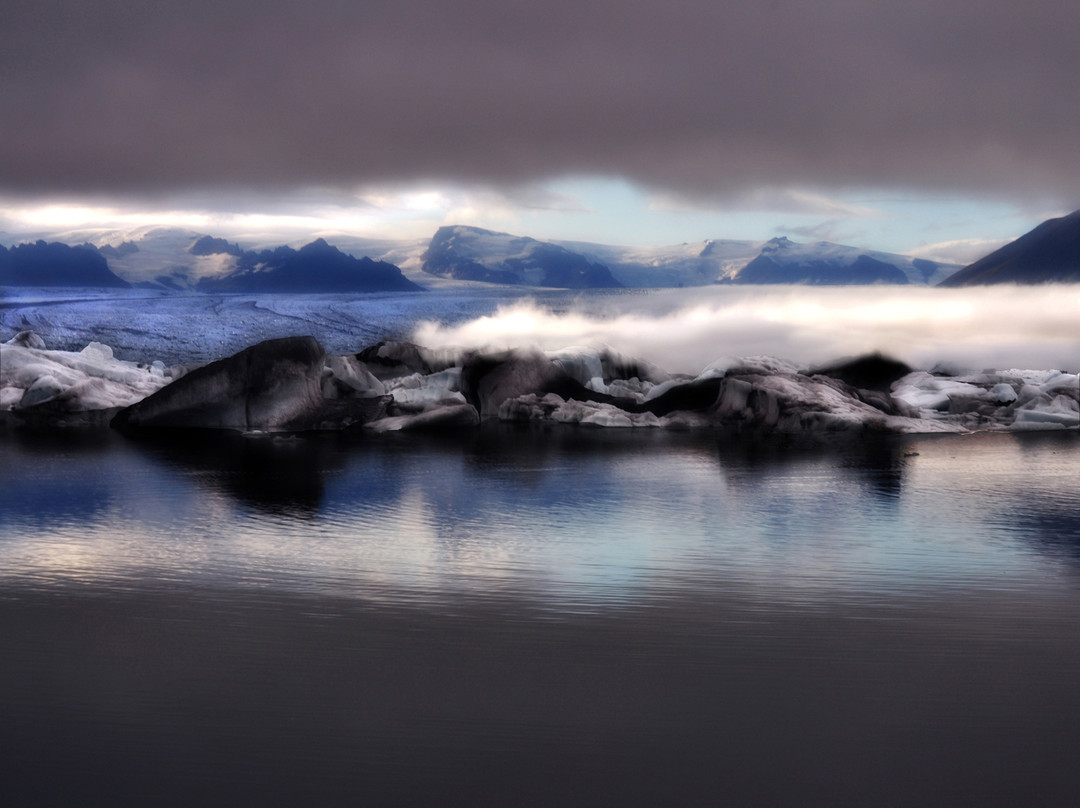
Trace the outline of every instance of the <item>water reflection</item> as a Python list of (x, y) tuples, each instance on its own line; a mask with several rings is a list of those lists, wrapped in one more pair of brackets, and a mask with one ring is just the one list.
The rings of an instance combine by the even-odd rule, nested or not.
[(343, 458), (321, 441), (295, 438), (247, 438), (231, 432), (191, 431), (184, 434), (127, 438), (132, 447), (157, 464), (178, 469), (185, 475), (217, 493), (225, 494), (248, 506), (281, 517), (312, 518), (321, 509), (324, 496), (324, 477), (342, 466)]
[(116, 482), (100, 471), (103, 458), (114, 457), (119, 447), (114, 435), (107, 432), (73, 433), (69, 435), (28, 434), (16, 431), (9, 434), (0, 433), (0, 444), (3, 448), (3, 461), (0, 465), (0, 519), (72, 523), (86, 522), (99, 517), (110, 509)]
[(821, 435), (758, 435), (751, 433), (726, 436), (719, 440), (717, 458), (726, 478), (734, 484), (745, 478), (750, 486), (763, 476), (780, 470), (784, 475), (800, 473), (809, 467), (816, 467), (830, 474), (846, 474), (852, 483), (870, 495), (891, 499), (897, 498), (902, 490), (905, 468), (912, 453), (910, 446), (915, 439), (902, 436), (867, 433), (841, 433)]
[(6, 467), (3, 552), (9, 573), (56, 579), (192, 580), (344, 593), (382, 591), (389, 597), (442, 597), (446, 592), (529, 591), (555, 602), (630, 602), (668, 588), (742, 588), (767, 599), (833, 597), (839, 592), (877, 598), (884, 591), (917, 591), (1057, 575), (1060, 563), (1080, 563), (1075, 476), (1079, 468), (1076, 436), (943, 438), (845, 435), (825, 438), (519, 427), (493, 424), (463, 436), (320, 436), (295, 440), (247, 439), (223, 433), (138, 441), (111, 435), (80, 447), (12, 440)]
[(0, 758), (10, 763), (5, 793), (14, 804), (85, 805), (101, 794), (131, 804), (321, 804), (750, 805), (1070, 805), (1075, 801), (1080, 609), (1076, 436), (796, 440), (708, 435), (496, 428), (453, 439), (398, 435), (359, 440), (134, 442), (110, 435), (80, 446), (6, 440), (0, 534), (0, 716)]

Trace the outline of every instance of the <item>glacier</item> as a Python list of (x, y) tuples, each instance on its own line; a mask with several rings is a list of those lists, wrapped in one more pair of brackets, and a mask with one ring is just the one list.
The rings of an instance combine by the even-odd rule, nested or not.
[[(383, 293), (345, 295), (172, 294), (150, 290), (7, 289), (0, 291), (0, 421), (33, 427), (99, 425), (202, 367), (236, 356), (261, 343), (297, 335), (313, 338), (307, 405), (290, 418), (220, 421), (213, 426), (262, 433), (320, 428), (389, 431), (457, 428), (493, 419), (523, 423), (670, 429), (723, 428), (801, 431), (872, 429), (898, 432), (1063, 429), (1077, 426), (1077, 375), (1062, 370), (1028, 369), (1016, 362), (1037, 361), (1059, 368), (1076, 355), (1076, 289), (1064, 288), (959, 291), (902, 288), (848, 290), (784, 287), (763, 290), (717, 287), (680, 292), (527, 290), (468, 286), (426, 295)], [(876, 352), (900, 357), (901, 362), (823, 363), (830, 356), (865, 356)]]
[[(713, 239), (670, 245), (638, 246), (613, 245), (579, 241), (540, 241), (534, 238), (461, 225), (449, 225), (439, 229), (431, 238), (398, 240), (360, 237), (340, 232), (318, 234), (349, 255), (393, 264), (412, 282), (430, 290), (465, 284), (479, 287), (502, 284), (563, 288), (662, 288), (699, 287), (723, 284), (795, 283), (814, 285), (839, 283), (933, 285), (952, 275), (960, 266), (823, 241), (800, 243), (782, 237), (764, 241)], [(258, 254), (301, 246), (270, 242), (241, 245), (197, 231), (173, 227), (149, 226), (122, 230), (70, 231), (50, 234), (50, 238), (65, 243), (90, 245), (108, 259), (108, 267), (125, 282), (141, 287), (181, 292), (199, 288), (224, 290), (227, 279), (240, 280)], [(262, 285), (270, 279), (250, 275), (246, 280)]]

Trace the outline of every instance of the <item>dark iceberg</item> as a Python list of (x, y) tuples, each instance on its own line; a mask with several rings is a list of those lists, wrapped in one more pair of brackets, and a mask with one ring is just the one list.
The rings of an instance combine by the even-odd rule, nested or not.
[(669, 374), (655, 366), (605, 348), (576, 348), (559, 351), (513, 350), (499, 352), (434, 350), (405, 341), (383, 341), (353, 354), (328, 354), (312, 336), (297, 336), (264, 341), (223, 359), (198, 367), (135, 363), (116, 359), (108, 346), (92, 343), (79, 352), (50, 351), (38, 336), (26, 331), (0, 346), (0, 413), (4, 422), (40, 427), (100, 425), (112, 417), (112, 425), (127, 432), (196, 429), (262, 434), (339, 430), (461, 430), (489, 421), (610, 427), (712, 428), (793, 433), (873, 430), (891, 432), (955, 432), (1076, 428), (1080, 416), (1080, 387), (1077, 375), (1054, 370), (1010, 370), (936, 375), (876, 354), (805, 370), (783, 360), (765, 356), (717, 360), (696, 376)]
[(323, 349), (313, 337), (293, 337), (265, 341), (231, 356), (196, 369), (141, 401), (121, 411), (111, 424), (118, 429), (177, 429), (184, 428), (229, 429), (245, 432), (291, 432), (343, 427), (358, 421), (362, 422), (382, 413), (384, 405), (381, 399), (355, 397), (327, 399), (323, 392), (323, 377), (327, 362)]

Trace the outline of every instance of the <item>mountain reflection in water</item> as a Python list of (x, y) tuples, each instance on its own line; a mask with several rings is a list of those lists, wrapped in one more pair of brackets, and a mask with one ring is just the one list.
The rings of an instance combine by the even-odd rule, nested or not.
[(1080, 545), (1077, 434), (807, 438), (490, 426), (464, 436), (340, 436), (285, 440), (209, 435), (139, 442), (112, 435), (57, 441), (3, 434), (0, 624), (5, 663), (0, 669), (0, 760), (5, 760), (5, 805), (137, 802), (151, 804), (344, 802), (368, 804), (731, 805), (1072, 805), (1080, 712)]

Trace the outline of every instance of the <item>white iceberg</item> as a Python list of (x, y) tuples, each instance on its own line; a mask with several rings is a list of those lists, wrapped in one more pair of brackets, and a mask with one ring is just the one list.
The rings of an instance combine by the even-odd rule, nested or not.
[(26, 421), (51, 420), (73, 424), (72, 416), (79, 413), (102, 412), (124, 408), (140, 401), (164, 386), (183, 371), (165, 370), (162, 364), (148, 365), (117, 359), (109, 346), (92, 342), (79, 352), (48, 350), (41, 338), (31, 332), (23, 332), (0, 346), (0, 408)]

